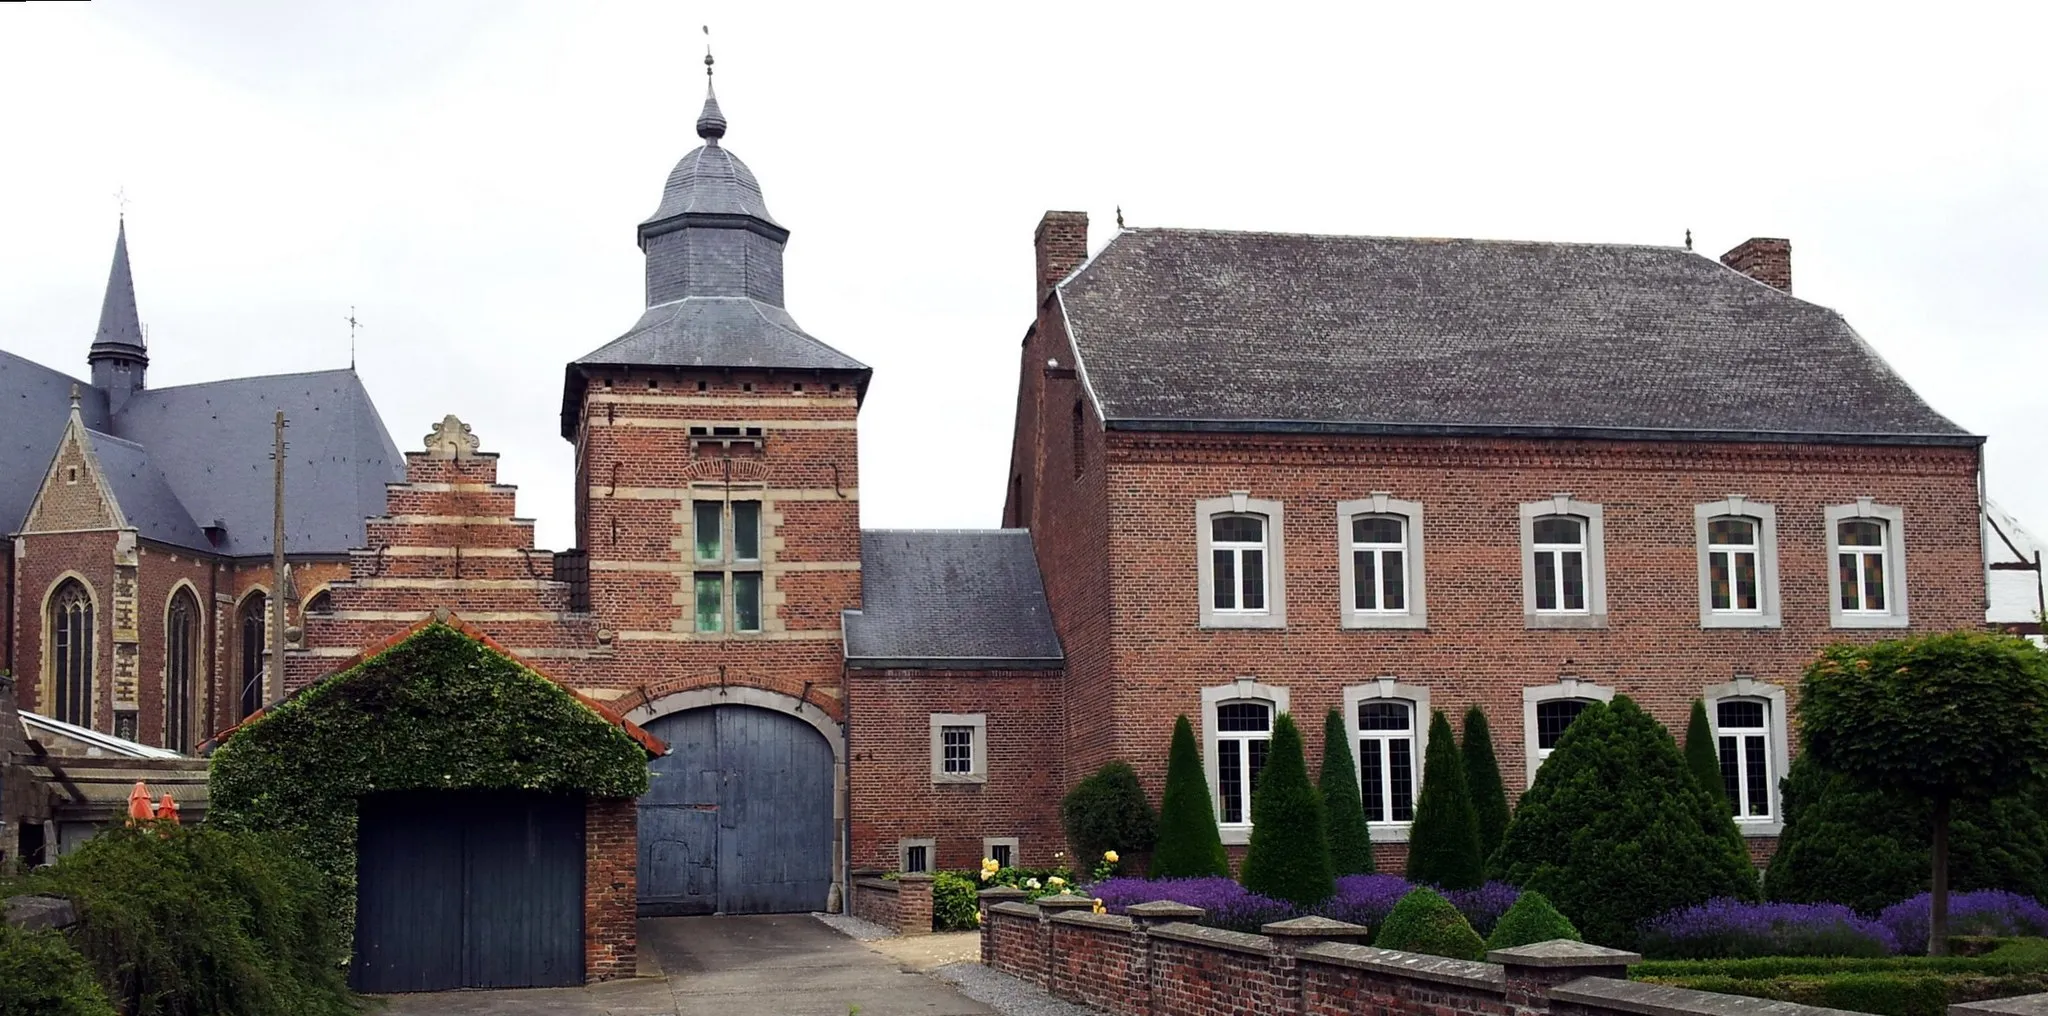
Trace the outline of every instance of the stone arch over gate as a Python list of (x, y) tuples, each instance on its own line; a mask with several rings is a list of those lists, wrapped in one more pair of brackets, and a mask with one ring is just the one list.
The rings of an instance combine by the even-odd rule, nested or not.
[(728, 686), (690, 689), (651, 700), (628, 713), (629, 720), (652, 731), (667, 731), (671, 753), (652, 762), (653, 785), (639, 803), (639, 907), (643, 915), (809, 911), (832, 908), (842, 896), (845, 874), (846, 749), (844, 728), (816, 706), (781, 693), (753, 687)]

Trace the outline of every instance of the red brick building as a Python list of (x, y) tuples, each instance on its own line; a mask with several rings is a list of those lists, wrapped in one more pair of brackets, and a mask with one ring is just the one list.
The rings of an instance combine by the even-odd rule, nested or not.
[(1006, 524), (1031, 530), (1068, 664), (1065, 676), (1067, 781), (1112, 758), (1132, 762), (1156, 789), (1174, 716), (1196, 722), (1227, 843), (1247, 841), (1249, 796), (1275, 715), (1293, 711), (1313, 735), (1327, 709), (1340, 709), (1355, 741), (1369, 819), (1389, 863), (1403, 851), (1430, 711), (1486, 710), (1509, 786), (1520, 789), (1582, 704), (1626, 692), (1679, 732), (1691, 700), (1707, 698), (1742, 826), (1766, 852), (1781, 820), (1776, 790), (1793, 746), (1787, 710), (1801, 668), (1827, 642), (1981, 625), (1985, 607), (1978, 490), (1980, 441), (1929, 409), (1834, 312), (1791, 296), (1788, 243), (1752, 239), (1717, 262), (1678, 248), (1269, 234), (1167, 229), (1122, 230), (1089, 259), (1085, 215), (1050, 211), (1038, 228), (1038, 317), (1026, 337)]

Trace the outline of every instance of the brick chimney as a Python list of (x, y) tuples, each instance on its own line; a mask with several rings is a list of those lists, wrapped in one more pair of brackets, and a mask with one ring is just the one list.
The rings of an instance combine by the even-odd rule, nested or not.
[(1087, 258), (1088, 218), (1084, 211), (1046, 211), (1034, 234), (1037, 273), (1036, 302), (1042, 304), (1055, 285)]
[(1782, 238), (1752, 238), (1723, 254), (1720, 259), (1723, 264), (1762, 283), (1789, 293), (1791, 288), (1790, 240)]

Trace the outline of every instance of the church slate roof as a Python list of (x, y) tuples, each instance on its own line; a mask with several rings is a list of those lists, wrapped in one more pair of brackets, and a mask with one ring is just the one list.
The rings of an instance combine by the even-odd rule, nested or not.
[(1309, 235), (1177, 229), (1126, 229), (1057, 288), (1082, 372), (1112, 429), (1239, 430), (1374, 433), (1498, 433), (1540, 436), (1830, 440), (1974, 445), (1981, 442), (1924, 403), (1837, 313), (1759, 283), (1691, 251), (1654, 246)]
[(873, 669), (1053, 669), (1062, 665), (1063, 653), (1045, 595), (1030, 534), (1027, 530), (867, 530), (862, 532), (862, 609), (844, 613), (846, 659), (850, 666)]
[(160, 472), (150, 463), (147, 451), (142, 445), (88, 429), (87, 438), (101, 471), (126, 522), (136, 530), (140, 538), (188, 548), (211, 549), (210, 543)]
[(109, 426), (106, 394), (85, 382), (12, 353), (0, 349), (0, 539), (20, 530), (68, 424), (69, 397), (74, 385), (80, 392), (82, 422), (89, 428), (105, 431)]

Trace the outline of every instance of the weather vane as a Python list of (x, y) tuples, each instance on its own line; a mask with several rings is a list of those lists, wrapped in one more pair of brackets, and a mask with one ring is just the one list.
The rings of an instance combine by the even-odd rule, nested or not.
[(349, 314), (345, 320), (349, 327), (350, 353), (350, 370), (354, 370), (356, 366), (356, 336), (361, 323), (357, 317), (355, 305), (351, 305)]
[(125, 190), (125, 186), (117, 188), (113, 195), (117, 204), (117, 212), (121, 218), (125, 219), (125, 210), (129, 203)]
[(712, 53), (709, 28), (708, 24), (701, 27), (706, 38), (706, 55), (704, 60), (707, 70), (707, 78), (712, 76), (712, 70), (714, 61)]

